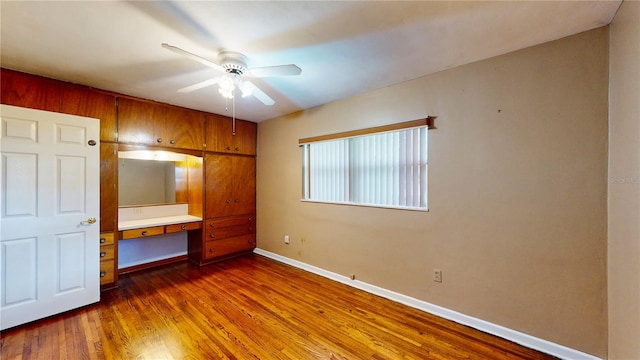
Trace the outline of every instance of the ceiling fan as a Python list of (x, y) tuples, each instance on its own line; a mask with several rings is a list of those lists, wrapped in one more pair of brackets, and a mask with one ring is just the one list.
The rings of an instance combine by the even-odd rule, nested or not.
[(226, 98), (233, 99), (236, 86), (241, 91), (242, 97), (253, 96), (266, 105), (273, 105), (275, 101), (249, 80), (245, 77), (252, 77), (257, 78), (266, 77), (283, 76), (300, 75), (302, 71), (299, 67), (293, 64), (249, 68), (247, 65), (247, 57), (241, 53), (230, 51), (221, 51), (217, 57), (217, 62), (212, 61), (184, 50), (178, 47), (163, 43), (162, 47), (181, 55), (185, 56), (223, 73), (219, 76), (179, 89), (177, 92), (186, 93), (217, 84), (221, 95)]

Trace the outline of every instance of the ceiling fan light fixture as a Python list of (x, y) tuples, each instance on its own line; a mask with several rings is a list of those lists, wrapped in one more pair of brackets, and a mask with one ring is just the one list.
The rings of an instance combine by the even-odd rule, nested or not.
[(233, 94), (235, 89), (236, 77), (237, 76), (224, 76), (219, 82), (218, 84), (219, 88), (219, 92), (222, 96), (226, 98), (231, 99), (234, 97)]

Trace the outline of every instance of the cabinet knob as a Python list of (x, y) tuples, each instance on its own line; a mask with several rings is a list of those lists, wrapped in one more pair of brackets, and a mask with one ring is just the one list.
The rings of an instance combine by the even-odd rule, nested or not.
[(214, 251), (214, 248), (210, 248), (209, 251), (210, 253), (214, 253), (215, 249)]
[(227, 146), (226, 149), (227, 150), (229, 150), (227, 151), (231, 150), (231, 147)]
[(100, 252), (100, 257), (105, 257), (106, 256), (106, 252)]
[(105, 277), (106, 276), (106, 272), (100, 272), (100, 277)]
[(209, 223), (209, 226), (212, 228), (214, 228), (214, 223)]
[(170, 145), (171, 143), (172, 145), (176, 143), (177, 142), (173, 139), (171, 139), (170, 141)]
[(157, 138), (156, 142), (157, 140), (157, 143), (162, 143), (162, 138)]
[(237, 197), (235, 200), (235, 203), (239, 203), (239, 199)]
[(239, 147), (237, 147), (236, 146), (235, 151), (240, 151)]
[(100, 243), (105, 243), (106, 242), (106, 238), (100, 238)]
[(186, 230), (187, 228), (187, 226), (186, 225), (182, 225), (181, 228), (181, 230)]
[(210, 233), (209, 236), (210, 238), (214, 238), (216, 236), (212, 233)]
[(254, 221), (253, 220), (253, 218), (249, 217), (248, 220), (250, 222)]
[(227, 199), (226, 202), (228, 204), (232, 203), (231, 202), (231, 199)]
[(146, 236), (147, 235), (147, 231), (142, 231), (141, 234), (142, 236)]

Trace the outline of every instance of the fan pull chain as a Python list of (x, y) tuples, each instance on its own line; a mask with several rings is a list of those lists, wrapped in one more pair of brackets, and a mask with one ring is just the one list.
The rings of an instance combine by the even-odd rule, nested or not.
[(232, 97), (232, 136), (234, 136), (236, 135), (236, 131), (235, 112), (235, 97), (236, 96)]
[[(232, 136), (234, 136), (236, 135), (236, 131), (235, 112), (235, 96), (231, 98), (232, 104)], [(225, 98), (225, 112), (227, 112), (229, 111), (228, 106), (229, 99), (227, 98)]]

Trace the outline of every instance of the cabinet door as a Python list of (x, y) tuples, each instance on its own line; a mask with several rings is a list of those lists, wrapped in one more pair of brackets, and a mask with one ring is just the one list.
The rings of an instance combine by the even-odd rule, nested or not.
[(206, 174), (205, 184), (206, 188), (206, 217), (211, 218), (254, 213), (256, 204), (255, 195), (255, 158), (250, 157), (227, 155), (222, 155), (207, 153), (205, 158)]
[(205, 205), (206, 218), (218, 217), (232, 214), (233, 204), (233, 157), (228, 155), (221, 155), (205, 153), (205, 194), (206, 198)]
[(233, 136), (233, 123), (231, 118), (218, 115), (207, 115), (205, 127), (206, 141), (208, 151), (248, 155), (256, 155), (257, 124), (247, 121), (236, 119), (236, 132)]
[(157, 145), (156, 128), (163, 125), (165, 113), (165, 106), (155, 103), (142, 101), (138, 101), (126, 98), (118, 98), (118, 142), (125, 143), (147, 145)]
[(42, 77), (5, 69), (2, 69), (0, 73), (0, 97), (1, 103), (11, 105), (35, 109), (60, 112), (60, 90), (58, 81)]
[(230, 215), (236, 215), (254, 213), (256, 206), (256, 181), (255, 176), (256, 162), (255, 157), (233, 156), (233, 168), (232, 172), (234, 181), (232, 186), (233, 202), (233, 207)]
[(117, 194), (117, 144), (113, 143), (103, 143), (100, 144), (100, 232), (112, 231), (117, 228), (116, 224), (117, 204), (118, 199)]
[(234, 150), (239, 154), (256, 155), (257, 141), (257, 124), (252, 122), (241, 120), (236, 120), (236, 134), (234, 144)]
[(71, 84), (63, 84), (61, 87), (61, 112), (75, 115), (91, 117), (100, 119), (100, 140), (116, 142), (116, 107), (115, 96), (85, 87)]
[(201, 112), (173, 106), (167, 106), (166, 111), (164, 124), (161, 135), (163, 139), (162, 146), (181, 148), (186, 149), (203, 150), (204, 140), (204, 116)]
[(231, 152), (233, 143), (232, 142), (232, 124), (231, 119), (220, 115), (207, 115), (205, 125), (205, 138), (207, 146), (207, 151), (220, 152)]

